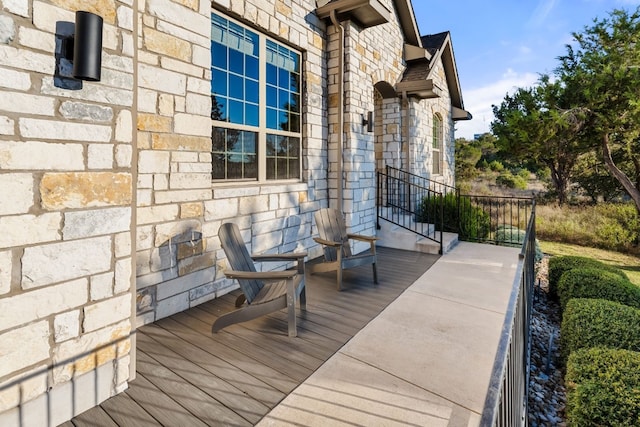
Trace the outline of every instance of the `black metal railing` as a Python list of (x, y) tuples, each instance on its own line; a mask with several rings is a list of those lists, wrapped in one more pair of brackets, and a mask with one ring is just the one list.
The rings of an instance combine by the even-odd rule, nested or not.
[(530, 372), (531, 328), (530, 330), (535, 272), (536, 241), (535, 234), (535, 203), (533, 201), (519, 257), (519, 260), (496, 356), (491, 376), (480, 425), (484, 427), (504, 426), (509, 427), (528, 425), (528, 387)]
[(443, 193), (434, 189), (433, 182), (415, 175), (393, 168), (387, 167), (384, 172), (377, 172), (377, 214), (378, 228), (380, 228), (380, 220), (383, 219), (405, 229), (410, 230), (416, 234), (439, 244), (440, 246), (439, 252), (442, 253), (443, 213), (444, 202)]

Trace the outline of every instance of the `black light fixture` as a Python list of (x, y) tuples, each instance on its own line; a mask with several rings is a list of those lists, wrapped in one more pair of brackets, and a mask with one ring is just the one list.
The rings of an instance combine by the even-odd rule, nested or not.
[(78, 80), (95, 81), (100, 81), (101, 75), (102, 40), (103, 22), (103, 18), (98, 15), (85, 11), (76, 11), (75, 16), (75, 34), (73, 42), (73, 77)]
[(369, 132), (373, 132), (374, 128), (373, 116), (373, 112), (369, 111), (368, 113), (367, 111), (367, 116), (362, 115), (362, 126), (366, 126), (366, 131)]

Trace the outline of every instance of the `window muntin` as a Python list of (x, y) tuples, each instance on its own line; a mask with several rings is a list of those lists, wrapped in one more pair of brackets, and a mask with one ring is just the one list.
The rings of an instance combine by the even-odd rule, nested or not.
[(281, 180), (300, 179), (301, 173), (300, 147), (301, 143), (301, 55), (259, 33), (255, 32), (213, 12), (211, 22), (212, 161), (212, 180)]
[(432, 151), (433, 155), (432, 168), (432, 174), (438, 175), (442, 174), (442, 158), (443, 136), (443, 122), (441, 116), (438, 114), (433, 114), (433, 132)]

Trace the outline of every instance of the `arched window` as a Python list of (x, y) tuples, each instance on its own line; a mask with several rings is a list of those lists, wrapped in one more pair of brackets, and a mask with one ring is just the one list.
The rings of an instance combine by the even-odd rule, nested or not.
[(443, 155), (442, 156), (443, 148), (443, 121), (441, 116), (437, 113), (433, 115), (433, 134), (432, 149), (433, 155), (432, 170), (432, 174), (437, 175), (441, 175), (443, 167), (442, 163)]

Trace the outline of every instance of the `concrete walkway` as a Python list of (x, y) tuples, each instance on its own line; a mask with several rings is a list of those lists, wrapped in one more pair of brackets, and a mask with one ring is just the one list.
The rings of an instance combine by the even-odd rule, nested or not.
[(266, 416), (258, 426), (474, 426), (479, 423), (518, 260), (518, 249), (462, 242), (441, 258), (419, 279)]

